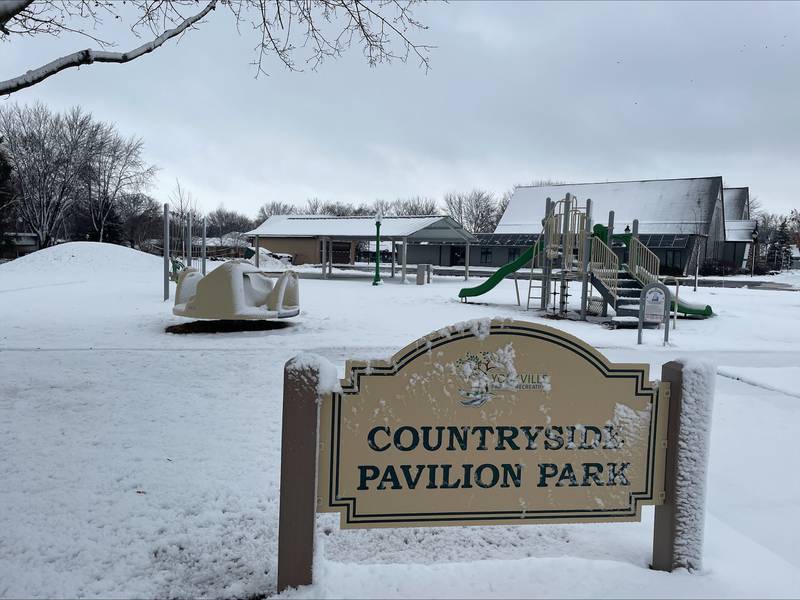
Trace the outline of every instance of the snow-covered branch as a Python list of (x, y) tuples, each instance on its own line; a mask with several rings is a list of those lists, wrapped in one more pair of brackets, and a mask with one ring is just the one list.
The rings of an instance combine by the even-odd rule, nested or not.
[[(168, 40), (179, 35), (206, 16), (209, 12), (215, 9), (218, 0), (210, 0), (203, 10), (193, 16), (186, 19), (174, 28), (165, 31), (152, 40), (128, 52), (113, 52), (88, 49), (82, 50), (57, 59), (43, 66), (11, 79), (0, 82), (0, 94), (10, 94), (34, 85), (66, 69), (91, 64), (95, 62), (118, 63), (126, 63), (136, 59), (157, 49)], [(0, 14), (0, 24), (3, 24), (1, 12)], [(25, 8), (23, 5), (17, 12)]]

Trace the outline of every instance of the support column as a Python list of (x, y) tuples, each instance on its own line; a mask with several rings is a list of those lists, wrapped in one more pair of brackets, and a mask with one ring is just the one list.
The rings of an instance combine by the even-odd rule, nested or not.
[(396, 241), (392, 238), (391, 247), (391, 278), (395, 278), (396, 258)]
[(401, 275), (402, 283), (404, 284), (406, 283), (407, 265), (407, 247), (408, 243), (406, 237), (403, 238), (402, 257)]
[(258, 235), (256, 235), (254, 239), (255, 249), (255, 264), (256, 268), (260, 268), (260, 239)]
[(322, 275), (322, 279), (326, 279), (327, 254), (327, 241), (324, 237), (320, 239), (321, 243), (321, 261)]
[(632, 233), (632, 238), (634, 239), (638, 239), (639, 235), (638, 230), (639, 232), (639, 220), (634, 218), (633, 222)]
[(582, 278), (581, 303), (581, 320), (586, 320), (591, 281), (590, 267), (591, 253), (591, 238), (592, 226), (591, 221), (592, 207), (592, 203), (591, 199), (586, 199), (586, 211), (585, 224), (582, 241), (583, 245)]
[(542, 275), (540, 305), (540, 310), (546, 310), (549, 302), (551, 261), (549, 257), (549, 247), (552, 241), (551, 234), (550, 219), (552, 218), (554, 209), (551, 198), (546, 198), (546, 205), (545, 218), (543, 224), (543, 234), (542, 250), (544, 254), (542, 262)]
[(612, 238), (614, 230), (614, 222), (615, 214), (613, 210), (609, 211), (608, 226), (608, 238), (607, 240), (609, 248), (613, 248), (612, 242)]
[(568, 306), (569, 284), (567, 279), (568, 271), (572, 271), (572, 252), (567, 257), (567, 238), (573, 233), (570, 231), (572, 198), (571, 194), (567, 193), (564, 200), (564, 207), (561, 237), (562, 259), (559, 293), (559, 302), (558, 311), (561, 316), (567, 313)]
[(163, 285), (163, 296), (165, 301), (169, 299), (169, 283), (170, 261), (170, 229), (169, 231), (170, 221), (169, 206), (166, 202), (163, 207), (164, 212), (163, 217), (163, 223), (164, 227), (163, 232), (163, 274), (164, 278)]
[(191, 212), (188, 213), (187, 232), (187, 267), (191, 267), (192, 261), (192, 217)]
[(204, 215), (202, 223), (202, 234), (201, 257), (201, 271), (204, 276), (206, 273), (206, 242), (207, 224), (207, 220)]
[(277, 591), (281, 592), (288, 588), (311, 584), (313, 579), (313, 563), (316, 505), (316, 486), (319, 406), (318, 387), (320, 377), (318, 368), (305, 366), (295, 358), (286, 363), (284, 371), (284, 389), (281, 445)]
[(468, 241), (465, 246), (465, 266), (464, 279), (468, 281), (469, 275), (470, 250), (470, 245)]

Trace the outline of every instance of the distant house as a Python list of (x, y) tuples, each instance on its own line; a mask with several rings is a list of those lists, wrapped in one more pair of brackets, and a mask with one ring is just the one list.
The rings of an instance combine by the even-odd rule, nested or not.
[(495, 231), (496, 234), (538, 234), (542, 228), (541, 222), (545, 215), (546, 199), (561, 200), (568, 193), (577, 197), (579, 204), (584, 204), (587, 199), (592, 199), (592, 223), (607, 224), (610, 211), (614, 211), (614, 233), (622, 233), (626, 228), (632, 228), (634, 219), (638, 219), (640, 240), (660, 258), (662, 273), (685, 274), (692, 271), (698, 259), (701, 263), (724, 258), (725, 226), (722, 177), (714, 177), (571, 184), (542, 186), (521, 186), (516, 189)]
[(735, 271), (743, 268), (748, 256), (748, 246), (753, 243), (753, 233), (757, 228), (757, 221), (750, 218), (750, 200), (748, 187), (740, 187), (736, 188), (723, 188), (723, 197), (725, 216), (725, 238), (724, 251), (722, 259), (723, 263), (730, 266)]
[(0, 235), (0, 258), (5, 259), (14, 259), (36, 251), (40, 249), (40, 244), (38, 235), (34, 233), (14, 232), (8, 232)]
[[(355, 263), (358, 244), (373, 241), (376, 234), (375, 217), (338, 217), (322, 215), (275, 215), (270, 217), (258, 227), (246, 234), (253, 243), (276, 252), (291, 254), (294, 264), (317, 263), (350, 264)], [(433, 216), (383, 216), (381, 227), (381, 240), (390, 244), (389, 255), (399, 257), (401, 264), (418, 263), (444, 264), (444, 255), (451, 256), (455, 247), (464, 256), (468, 246), (477, 244), (477, 238), (448, 216), (437, 215)]]

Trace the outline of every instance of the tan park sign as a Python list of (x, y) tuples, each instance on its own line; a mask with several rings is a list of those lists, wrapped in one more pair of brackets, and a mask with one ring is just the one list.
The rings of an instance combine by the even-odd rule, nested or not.
[(676, 477), (683, 365), (673, 362), (663, 365), (661, 384), (650, 381), (648, 364), (611, 363), (593, 347), (562, 331), (528, 322), (493, 320), (450, 326), (411, 343), (386, 361), (348, 361), (339, 386), (332, 364), (299, 356), (286, 364), (284, 387), (278, 589), (311, 582), (315, 512), (338, 512), (342, 528), (626, 521), (639, 520), (643, 504), (656, 504), (653, 568), (670, 570), (676, 566), (676, 538), (681, 519), (669, 490)]
[(662, 501), (668, 399), (648, 377), (648, 364), (612, 364), (587, 344), (558, 330), (522, 322), (475, 323), (468, 329), (448, 328), (411, 344), (385, 362), (348, 361), (340, 392), (329, 394), (321, 403), (318, 472), (318, 511), (341, 513), (341, 527), (363, 527), (631, 520), (638, 519), (641, 506)]

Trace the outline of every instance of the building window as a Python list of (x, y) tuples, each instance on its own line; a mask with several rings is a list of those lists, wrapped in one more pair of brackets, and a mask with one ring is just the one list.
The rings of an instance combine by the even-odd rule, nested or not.
[(492, 249), (483, 247), (480, 251), (480, 264), (491, 264), (492, 260)]
[(517, 259), (520, 255), (520, 248), (517, 247), (513, 247), (508, 249), (508, 262), (511, 262)]

